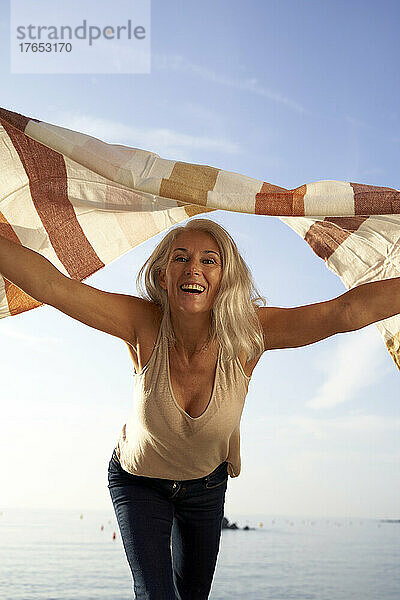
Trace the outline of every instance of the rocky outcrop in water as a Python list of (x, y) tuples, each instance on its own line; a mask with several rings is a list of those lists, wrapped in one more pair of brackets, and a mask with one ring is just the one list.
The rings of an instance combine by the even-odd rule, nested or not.
[[(230, 524), (228, 519), (224, 516), (223, 518), (222, 525), (222, 529), (229, 529), (236, 530), (240, 530), (240, 527), (237, 526), (236, 522)], [(246, 525), (246, 526), (241, 529), (243, 530), (253, 530), (256, 528), (251, 528)]]

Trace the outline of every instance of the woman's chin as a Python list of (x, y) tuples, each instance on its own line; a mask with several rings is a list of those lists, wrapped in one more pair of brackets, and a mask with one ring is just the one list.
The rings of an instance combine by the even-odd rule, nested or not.
[(176, 308), (178, 311), (187, 313), (192, 314), (208, 312), (212, 309), (207, 307), (205, 303), (198, 302), (194, 301), (185, 301), (183, 302), (179, 302), (177, 305), (173, 306), (170, 305), (172, 309)]

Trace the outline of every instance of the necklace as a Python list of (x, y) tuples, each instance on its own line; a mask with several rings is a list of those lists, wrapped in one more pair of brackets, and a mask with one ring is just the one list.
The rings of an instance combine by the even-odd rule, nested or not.
[(210, 343), (211, 339), (210, 335), (209, 335), (206, 341), (202, 346), (199, 351), (197, 351), (198, 353), (207, 351), (208, 349), (208, 344)]
[[(204, 343), (200, 349), (201, 350), (196, 350), (195, 353), (197, 353), (206, 352), (208, 349), (208, 345), (210, 341), (210, 337), (208, 337), (208, 338), (205, 343)], [(176, 341), (174, 345), (176, 346)]]
[(208, 344), (210, 340), (208, 339), (205, 344), (204, 343), (199, 352), (207, 351), (208, 347)]

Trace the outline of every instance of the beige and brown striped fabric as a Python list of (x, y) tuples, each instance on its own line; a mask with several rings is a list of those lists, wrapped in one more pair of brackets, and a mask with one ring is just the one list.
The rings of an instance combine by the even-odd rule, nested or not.
[[(253, 214), (276, 216), (297, 232), (342, 280), (348, 289), (365, 282), (400, 276), (400, 191), (392, 188), (329, 180), (309, 183), (292, 190), (212, 167), (162, 159), (152, 152), (120, 145), (108, 144), (90, 136), (31, 118), (0, 108), (0, 155), (1, 167), (0, 190), (0, 234), (37, 251), (49, 260), (63, 273), (81, 281), (147, 239), (195, 215), (220, 209)], [(0, 318), (30, 310), (41, 304), (0, 276)], [(400, 315), (380, 322), (377, 326), (396, 365), (400, 368)]]

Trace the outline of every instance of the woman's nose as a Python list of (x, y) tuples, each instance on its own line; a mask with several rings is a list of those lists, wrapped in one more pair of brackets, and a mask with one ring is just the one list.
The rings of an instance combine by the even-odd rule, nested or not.
[(193, 261), (190, 261), (192, 262), (186, 264), (186, 273), (189, 274), (193, 272), (198, 273), (200, 269), (199, 270), (199, 265), (197, 264)]

